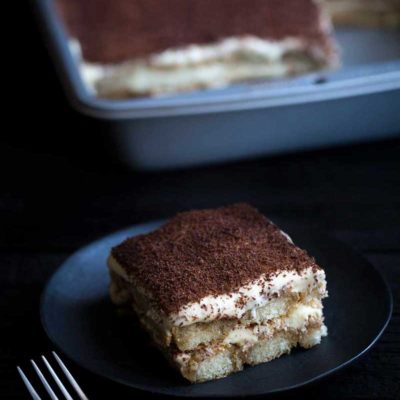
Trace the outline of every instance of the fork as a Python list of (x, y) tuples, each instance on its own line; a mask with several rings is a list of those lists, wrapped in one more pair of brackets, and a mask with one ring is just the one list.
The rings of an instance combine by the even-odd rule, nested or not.
[[(58, 355), (53, 351), (52, 354), (55, 360), (59, 366), (81, 400), (88, 400), (87, 396), (84, 393), (76, 381), (66, 367)], [(42, 355), (41, 357), (43, 362), (47, 368), (62, 393), (67, 400), (73, 400), (72, 396), (69, 393), (46, 358)], [(30, 360), (33, 367), (46, 390), (52, 400), (58, 400), (58, 398), (45, 377), (37, 365), (34, 360)], [(17, 369), (27, 389), (34, 400), (41, 400), (41, 398), (36, 391), (21, 368), (17, 365)]]

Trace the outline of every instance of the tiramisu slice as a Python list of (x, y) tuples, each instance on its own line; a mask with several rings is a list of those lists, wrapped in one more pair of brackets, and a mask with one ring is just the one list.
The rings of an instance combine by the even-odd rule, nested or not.
[(277, 78), (332, 67), (337, 64), (337, 56), (333, 40), (330, 35), (331, 30), (330, 23), (317, 0), (112, 0), (57, 0), (56, 5), (73, 41), (73, 47), (81, 59), (81, 70), (85, 81), (101, 97), (116, 98), (154, 94), (162, 94), (225, 85), (238, 81), (259, 78)]
[(400, 0), (325, 0), (326, 4), (335, 24), (352, 26), (377, 27), (400, 28)]
[(294, 245), (289, 237), (253, 207), (245, 204), (238, 204), (223, 208), (185, 212), (177, 215), (167, 223), (152, 233), (130, 238), (112, 249), (108, 262), (111, 276), (110, 292), (112, 301), (118, 305), (126, 305), (133, 308), (145, 330), (149, 332), (155, 342), (186, 379), (192, 382), (200, 382), (224, 377), (243, 368), (245, 364), (256, 365), (281, 356), (297, 346), (308, 348), (319, 343), (328, 332), (323, 322), (322, 299), (327, 296), (325, 273), (307, 253)]

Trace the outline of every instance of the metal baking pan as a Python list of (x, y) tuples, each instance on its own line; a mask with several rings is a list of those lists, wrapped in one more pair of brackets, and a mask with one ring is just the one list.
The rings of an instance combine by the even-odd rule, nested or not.
[(107, 100), (97, 98), (86, 90), (80, 75), (77, 62), (68, 47), (68, 37), (54, 7), (53, 0), (35, 0), (34, 4), (55, 64), (70, 102), (78, 111), (96, 118), (111, 121), (111, 135), (120, 159), (135, 168), (152, 169), (183, 167), (270, 154), (274, 154), (384, 137), (397, 136), (400, 132), (400, 32), (359, 29), (338, 29), (336, 35), (342, 50), (343, 68), (333, 72), (312, 74), (301, 77), (272, 82), (256, 82), (233, 85), (227, 88), (199, 91), (171, 96), (122, 100)]

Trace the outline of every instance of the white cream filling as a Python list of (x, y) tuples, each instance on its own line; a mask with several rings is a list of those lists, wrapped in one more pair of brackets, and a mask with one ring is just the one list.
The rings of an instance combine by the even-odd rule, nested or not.
[(283, 330), (306, 331), (310, 320), (318, 321), (322, 321), (322, 307), (321, 303), (317, 304), (315, 307), (299, 303), (293, 307), (288, 315), (282, 318), (277, 318), (276, 322), (272, 319), (271, 324), (261, 325), (256, 325), (252, 327), (243, 327), (234, 329), (228, 334), (224, 340), (224, 343), (229, 344), (237, 344), (254, 343), (260, 340), (260, 335), (264, 336), (271, 336), (278, 330)]
[[(290, 66), (282, 63), (270, 64), (255, 64), (251, 62), (240, 62), (233, 64), (226, 64), (222, 62), (215, 62), (208, 64), (201, 65), (194, 67), (191, 66), (168, 70), (150, 69), (140, 66), (131, 68), (129, 67), (124, 71), (120, 71), (113, 75), (105, 77), (97, 82), (94, 91), (101, 97), (117, 97), (132, 94), (138, 95), (171, 93), (179, 91), (190, 90), (201, 88), (212, 88), (223, 87), (232, 82), (241, 81), (248, 79), (265, 78), (277, 78), (289, 75), (291, 70)], [(305, 65), (303, 71), (308, 70)]]
[(161, 68), (181, 66), (194, 65), (212, 61), (219, 59), (241, 58), (249, 60), (278, 61), (289, 51), (294, 51), (304, 47), (299, 39), (289, 38), (278, 41), (272, 41), (263, 39), (253, 36), (245, 36), (243, 37), (232, 37), (224, 39), (212, 44), (200, 45), (190, 45), (182, 48), (166, 50), (156, 55), (150, 57), (150, 64)]
[(230, 332), (224, 340), (224, 343), (231, 344), (256, 343), (259, 340), (257, 335), (252, 329), (248, 328), (241, 328), (239, 329), (235, 329)]
[[(94, 90), (99, 96), (110, 97), (124, 96), (127, 94), (154, 94), (169, 93), (192, 89), (210, 87), (222, 87), (227, 85), (232, 82), (249, 79), (264, 78), (276, 78), (283, 77), (290, 74), (290, 66), (282, 63), (277, 63), (265, 64), (242, 61), (234, 64), (232, 63), (216, 62), (195, 66), (189, 66), (176, 69), (165, 70), (138, 65), (127, 65), (109, 75), (103, 77), (95, 82)], [(307, 71), (306, 66), (303, 71)]]
[(218, 318), (242, 318), (245, 313), (255, 308), (262, 307), (281, 292), (287, 290), (293, 293), (300, 293), (309, 290), (317, 289), (318, 292), (322, 297), (326, 295), (326, 287), (325, 272), (321, 270), (314, 271), (312, 267), (302, 270), (300, 274), (295, 271), (286, 271), (267, 277), (263, 276), (253, 282), (242, 287), (238, 290), (229, 294), (225, 294), (217, 296), (209, 296), (205, 297), (198, 302), (188, 304), (182, 307), (179, 312), (168, 316), (174, 325), (182, 326), (189, 325), (194, 322), (208, 322)]
[(302, 304), (300, 303), (293, 307), (286, 319), (284, 320), (286, 330), (287, 329), (299, 330), (303, 330), (306, 328), (308, 320), (311, 318), (317, 320), (322, 320), (322, 307), (313, 307), (309, 305)]
[[(253, 78), (273, 78), (285, 76), (293, 72), (307, 72), (313, 62), (320, 62), (318, 52), (314, 49), (308, 50), (304, 42), (295, 38), (289, 38), (278, 41), (265, 40), (252, 36), (226, 38), (213, 44), (201, 45), (192, 45), (181, 48), (167, 50), (142, 60), (131, 60), (123, 63), (112, 65), (85, 62), (82, 58), (79, 42), (75, 40), (70, 41), (71, 51), (79, 61), (82, 78), (89, 89), (99, 95), (111, 96), (129, 92), (140, 94), (164, 92), (168, 92), (190, 88), (220, 86), (235, 81)], [(284, 62), (283, 57), (287, 54), (294, 52), (302, 56), (296, 62), (295, 71), (293, 71), (293, 62)], [(307, 51), (308, 56), (304, 57)]]
[(328, 331), (326, 326), (324, 325), (323, 325), (319, 328), (317, 328), (312, 330), (306, 334), (302, 336), (299, 342), (300, 346), (304, 347), (305, 348), (309, 348), (314, 346), (320, 343), (322, 338), (328, 335)]
[[(256, 326), (252, 328), (241, 328), (232, 330), (223, 341), (223, 345), (240, 345), (244, 351), (253, 345), (269, 336), (272, 338), (276, 332), (281, 330), (288, 331), (302, 332), (299, 339), (299, 344), (304, 347), (308, 348), (321, 343), (321, 338), (328, 335), (327, 327), (322, 323), (322, 306), (312, 307), (300, 303), (286, 318), (282, 318), (275, 326), (264, 325)], [(174, 356), (175, 361), (182, 366), (186, 366), (192, 357), (186, 352), (177, 352)], [(309, 321), (314, 321), (322, 325), (310, 329)], [(223, 347), (214, 348), (210, 347), (205, 350), (209, 352), (217, 351)]]

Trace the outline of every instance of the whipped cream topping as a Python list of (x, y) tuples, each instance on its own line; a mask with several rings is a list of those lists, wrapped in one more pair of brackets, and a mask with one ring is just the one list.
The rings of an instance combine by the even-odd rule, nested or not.
[(286, 52), (304, 47), (303, 43), (299, 40), (294, 38), (289, 38), (278, 41), (265, 40), (254, 36), (245, 36), (243, 37), (232, 37), (221, 40), (213, 44), (201, 45), (192, 45), (176, 49), (170, 49), (150, 57), (150, 63), (155, 66), (162, 67), (171, 67), (193, 65), (213, 61), (219, 59), (227, 59), (233, 57), (237, 57), (250, 58), (271, 61), (278, 61)]
[(178, 313), (169, 315), (168, 317), (174, 325), (181, 326), (189, 325), (195, 322), (208, 322), (216, 319), (225, 318), (242, 318), (245, 313), (251, 310), (265, 305), (285, 291), (289, 291), (293, 293), (299, 293), (311, 290), (317, 290), (321, 297), (326, 296), (326, 285), (325, 272), (322, 270), (315, 270), (311, 267), (299, 273), (290, 271), (281, 272), (275, 275), (267, 277), (263, 276), (255, 281), (240, 288), (239, 290), (232, 293), (215, 296), (208, 296), (195, 303), (188, 304), (181, 308)]

